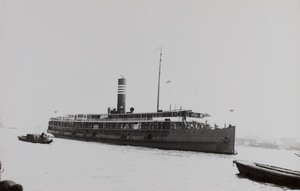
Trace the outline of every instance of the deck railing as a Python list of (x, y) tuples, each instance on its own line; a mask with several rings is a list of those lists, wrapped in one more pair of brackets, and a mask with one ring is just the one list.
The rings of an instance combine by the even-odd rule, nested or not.
[(99, 122), (116, 121), (151, 121), (154, 119), (152, 118), (143, 117), (139, 118), (113, 118), (97, 119), (93, 119), (95, 118), (90, 119), (78, 118), (74, 119), (70, 118), (61, 117), (59, 118), (51, 118), (50, 121), (59, 121), (82, 122)]

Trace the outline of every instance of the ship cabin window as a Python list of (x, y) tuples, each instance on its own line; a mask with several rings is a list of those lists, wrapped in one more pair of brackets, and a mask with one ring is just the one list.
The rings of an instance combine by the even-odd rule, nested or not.
[(133, 129), (140, 129), (140, 123), (134, 123), (133, 125)]
[(73, 126), (76, 128), (80, 127), (79, 126), (79, 123), (78, 122), (74, 122)]
[(163, 113), (159, 113), (158, 112), (157, 117), (163, 117)]
[(90, 119), (100, 119), (100, 115), (88, 115), (87, 118)]
[(106, 114), (102, 114), (101, 116), (100, 114), (100, 119), (104, 119), (107, 118), (108, 115)]
[(172, 112), (168, 112), (164, 114), (164, 117), (172, 117)]
[(107, 129), (110, 129), (112, 127), (111, 123), (107, 123), (106, 126)]
[(183, 116), (187, 116), (188, 112), (186, 111), (179, 111), (178, 114), (178, 116), (185, 117)]
[(200, 114), (198, 113), (190, 113), (189, 116), (192, 117), (200, 117)]
[(172, 123), (169, 121), (167, 122), (163, 122), (163, 129), (170, 129), (170, 125)]

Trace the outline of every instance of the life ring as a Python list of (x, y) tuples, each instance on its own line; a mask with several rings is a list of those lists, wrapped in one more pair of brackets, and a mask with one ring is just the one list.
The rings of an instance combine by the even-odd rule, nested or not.
[(227, 137), (223, 137), (223, 141), (224, 143), (228, 143), (230, 141), (229, 136), (225, 136)]

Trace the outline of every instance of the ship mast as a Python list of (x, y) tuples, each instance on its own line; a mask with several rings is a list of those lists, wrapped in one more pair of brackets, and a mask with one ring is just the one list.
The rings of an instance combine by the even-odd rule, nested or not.
[(160, 81), (161, 69), (162, 55), (162, 47), (160, 50), (160, 55), (159, 68), (158, 83), (158, 88), (157, 103), (157, 113), (159, 110), (159, 102), (160, 88)]

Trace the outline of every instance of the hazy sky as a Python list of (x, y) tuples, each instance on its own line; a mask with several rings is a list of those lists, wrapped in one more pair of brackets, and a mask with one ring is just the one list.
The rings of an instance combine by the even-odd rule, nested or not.
[(206, 112), (212, 115), (211, 121), (218, 122), (220, 127), (229, 122), (236, 125), (238, 136), (246, 135), (299, 137), (300, 131), (300, 0), (294, 0), (208, 0), (131, 0), (127, 1), (115, 0), (1, 0), (0, 31), (1, 44), (0, 65), (0, 118), (5, 126), (14, 126), (18, 128), (33, 128), (39, 126), (46, 129), (49, 118), (58, 114), (95, 113), (106, 113), (108, 107), (117, 107), (117, 80), (122, 74), (127, 80), (127, 110), (134, 106), (135, 112), (156, 111), (157, 84), (159, 57), (159, 46), (163, 51), (161, 97), (161, 109), (168, 110), (171, 104), (173, 109), (181, 107), (199, 112)]

